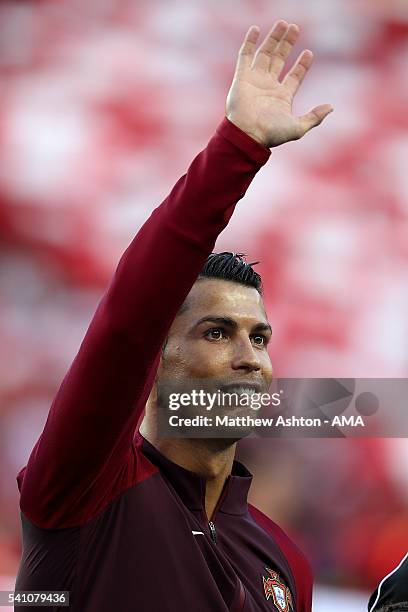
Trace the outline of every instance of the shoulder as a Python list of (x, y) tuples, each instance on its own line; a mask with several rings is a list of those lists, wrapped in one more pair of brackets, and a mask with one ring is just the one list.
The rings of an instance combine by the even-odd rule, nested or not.
[(30, 460), (27, 466), (23, 467), (17, 475), (17, 483), (20, 494), (20, 510), (31, 523), (40, 529), (64, 529), (81, 526), (93, 518), (129, 489), (140, 484), (159, 472), (158, 468), (143, 453), (141, 449), (141, 439), (136, 437), (126, 454), (115, 449), (109, 458), (104, 467), (81, 497), (77, 495), (75, 489), (70, 487), (68, 479), (71, 475), (68, 468), (62, 473), (58, 482), (48, 482), (46, 478), (38, 478), (38, 470), (30, 468)]
[(313, 577), (311, 567), (304, 554), (282, 529), (265, 514), (251, 504), (248, 504), (249, 512), (257, 523), (273, 536), (281, 548), (291, 565), (300, 570), (305, 571), (310, 575), (310, 580)]
[(369, 601), (368, 608), (370, 612), (377, 610), (384, 605), (395, 604), (408, 601), (408, 551), (407, 553), (396, 567), (388, 574), (383, 578), (375, 591), (371, 596)]
[(304, 611), (311, 610), (311, 605), (313, 578), (313, 574), (311, 566), (304, 554), (282, 529), (266, 515), (254, 506), (252, 504), (248, 504), (249, 511), (253, 519), (274, 539), (281, 549), (290, 566), (294, 576), (300, 604), (299, 610)]

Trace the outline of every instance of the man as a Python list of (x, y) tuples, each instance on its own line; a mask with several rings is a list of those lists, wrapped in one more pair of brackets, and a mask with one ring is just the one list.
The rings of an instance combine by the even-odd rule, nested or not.
[(369, 612), (381, 612), (390, 610), (408, 610), (408, 552), (395, 569), (394, 569), (382, 579), (376, 590), (371, 596), (368, 605)]
[[(239, 52), (235, 75), (226, 103), (226, 116), (206, 148), (199, 154), (165, 200), (148, 219), (122, 257), (112, 281), (100, 303), (81, 346), (53, 402), (43, 431), (18, 479), (23, 533), (23, 555), (15, 589), (70, 591), (70, 609), (77, 612), (140, 611), (207, 612), (287, 610), (310, 611), (312, 583), (310, 569), (302, 554), (273, 522), (246, 501), (252, 475), (234, 459), (236, 440), (168, 439), (157, 436), (157, 390), (160, 379), (212, 378), (233, 381), (238, 388), (267, 388), (273, 375), (266, 347), (270, 334), (255, 272), (241, 258), (230, 254), (209, 257), (217, 238), (255, 175), (270, 157), (270, 148), (299, 138), (322, 121), (332, 109), (326, 104), (299, 118), (292, 114), (292, 100), (312, 62), (312, 52), (304, 51), (281, 83), (279, 77), (300, 30), (296, 25), (279, 20), (256, 51), (259, 28), (251, 26)], [(145, 407), (146, 411), (140, 434), (134, 432)]]

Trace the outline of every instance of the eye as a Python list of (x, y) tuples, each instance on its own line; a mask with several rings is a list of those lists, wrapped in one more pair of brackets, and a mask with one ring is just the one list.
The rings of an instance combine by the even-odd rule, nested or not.
[(265, 346), (267, 343), (267, 337), (261, 334), (257, 334), (252, 336), (253, 342), (258, 346)]
[(205, 337), (212, 341), (216, 341), (221, 340), (224, 336), (225, 338), (225, 331), (221, 328), (211, 328), (205, 332), (204, 337)]

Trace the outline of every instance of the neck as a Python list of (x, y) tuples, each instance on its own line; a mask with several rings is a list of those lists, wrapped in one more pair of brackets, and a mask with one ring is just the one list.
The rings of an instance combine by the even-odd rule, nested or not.
[(236, 444), (235, 440), (216, 439), (158, 438), (155, 423), (146, 415), (140, 428), (140, 433), (167, 458), (177, 464), (197, 474), (206, 479), (205, 509), (208, 520), (211, 520), (220, 497), (226, 480), (231, 472), (236, 449)]

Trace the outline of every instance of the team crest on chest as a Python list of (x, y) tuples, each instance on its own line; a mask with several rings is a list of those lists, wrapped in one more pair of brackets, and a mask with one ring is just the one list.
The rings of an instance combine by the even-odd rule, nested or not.
[(293, 602), (290, 590), (280, 578), (278, 573), (265, 566), (268, 576), (262, 576), (265, 596), (267, 600), (272, 599), (273, 604), (279, 611), (286, 612), (293, 612)]

